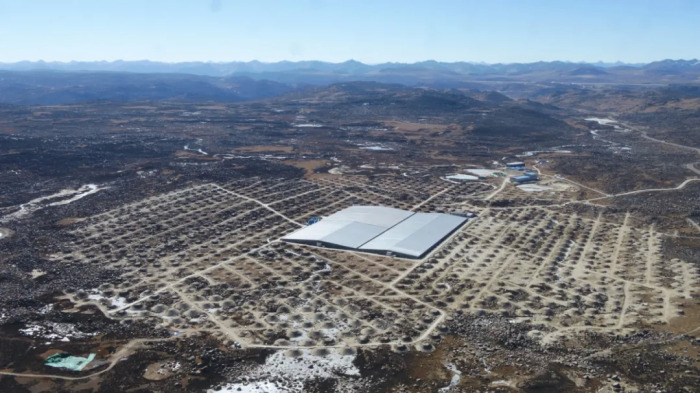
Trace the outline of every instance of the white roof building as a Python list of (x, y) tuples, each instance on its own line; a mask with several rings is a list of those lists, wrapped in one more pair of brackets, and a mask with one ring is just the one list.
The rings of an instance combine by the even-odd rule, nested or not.
[(420, 258), (436, 246), (464, 223), (467, 218), (445, 214), (429, 213), (415, 213), (393, 208), (373, 206), (352, 206), (331, 215), (316, 223), (298, 230), (284, 237), (286, 241), (364, 251), (383, 253), (391, 253), (401, 256)]

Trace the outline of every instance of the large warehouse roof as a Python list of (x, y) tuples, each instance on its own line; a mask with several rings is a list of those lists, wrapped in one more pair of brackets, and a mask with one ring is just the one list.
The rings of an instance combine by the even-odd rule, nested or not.
[(419, 257), (434, 246), (455, 229), (459, 227), (466, 219), (462, 217), (444, 214), (428, 213), (416, 213), (407, 219), (399, 223), (360, 247), (361, 250), (374, 251), (391, 251), (398, 254), (403, 254), (415, 257)]
[(419, 257), (423, 255), (460, 226), (466, 219), (461, 217), (444, 214), (428, 213), (415, 213), (394, 208), (371, 206), (353, 206), (332, 214), (317, 223), (303, 228), (283, 238), (287, 241), (313, 244), (320, 243), (329, 246), (384, 253), (389, 252), (410, 257)]
[(410, 212), (392, 208), (373, 206), (353, 206), (332, 214), (317, 223), (301, 229), (287, 236), (284, 240), (295, 241), (293, 240), (322, 242), (346, 248), (357, 248), (374, 238), (413, 214)]

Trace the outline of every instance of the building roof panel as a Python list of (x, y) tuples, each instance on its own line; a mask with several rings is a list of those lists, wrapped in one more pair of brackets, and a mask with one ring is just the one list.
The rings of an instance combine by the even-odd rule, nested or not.
[(324, 220), (334, 220), (339, 219), (359, 222), (388, 228), (409, 217), (413, 214), (412, 212), (388, 207), (374, 206), (352, 206), (335, 213)]
[(386, 228), (369, 224), (357, 222), (352, 222), (338, 230), (323, 237), (321, 240), (326, 243), (335, 244), (342, 247), (357, 248), (383, 232), (387, 229)]
[(446, 236), (462, 224), (467, 218), (452, 215), (432, 213), (416, 213), (392, 208), (372, 206), (353, 206), (332, 214), (319, 222), (300, 229), (284, 237), (284, 240), (304, 242), (319, 242), (340, 247), (379, 252), (385, 252), (390, 251), (413, 257), (420, 257), (432, 248)]
[(417, 257), (422, 255), (464, 222), (467, 218), (443, 214), (431, 213), (417, 213), (393, 227), (360, 247), (361, 250), (386, 251), (390, 251)]

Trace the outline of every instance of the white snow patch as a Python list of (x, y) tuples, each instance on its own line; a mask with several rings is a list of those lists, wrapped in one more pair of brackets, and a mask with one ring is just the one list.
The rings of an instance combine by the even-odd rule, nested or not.
[(453, 376), (452, 376), (450, 384), (447, 386), (439, 389), (438, 392), (443, 393), (448, 392), (454, 387), (458, 384), (461, 378), (461, 371), (456, 368), (453, 364), (450, 364), (445, 367), (449, 370), (453, 372)]
[(359, 148), (365, 150), (378, 151), (391, 151), (395, 150), (393, 148), (375, 145), (376, 146), (363, 146)]
[(77, 190), (77, 194), (71, 198), (66, 200), (58, 201), (50, 203), (48, 206), (56, 206), (68, 204), (78, 200), (84, 197), (95, 193), (101, 190), (97, 185), (93, 184), (89, 184), (83, 186)]
[(236, 383), (225, 386), (217, 390), (209, 390), (208, 393), (284, 393), (291, 391), (286, 389), (283, 390), (279, 389), (275, 383), (270, 381), (254, 381), (256, 382), (244, 383)]
[(89, 184), (81, 186), (77, 189), (65, 189), (50, 195), (37, 198), (19, 206), (19, 210), (3, 217), (0, 222), (4, 222), (14, 219), (20, 218), (33, 212), (50, 206), (56, 206), (68, 204), (78, 200), (84, 197), (95, 193), (106, 188), (101, 188), (94, 184)]
[(615, 131), (620, 131), (624, 132), (629, 130), (625, 129), (619, 125), (619, 122), (613, 119), (606, 118), (602, 118), (590, 117), (592, 118), (587, 118), (584, 120), (589, 121), (594, 121), (601, 125), (612, 125)]
[[(353, 376), (360, 376), (359, 369), (352, 364), (356, 355), (342, 355), (334, 351), (323, 357), (312, 355), (309, 349), (300, 349), (301, 357), (288, 357), (283, 351), (277, 352), (269, 356), (264, 364), (246, 373), (246, 381), (234, 382), (217, 389), (210, 389), (207, 393), (232, 393), (237, 392), (260, 393), (291, 393), (301, 392), (306, 381), (319, 378), (330, 378), (338, 375)], [(275, 380), (268, 380), (274, 375)]]
[(616, 120), (607, 118), (603, 118), (591, 117), (584, 120), (589, 121), (593, 121), (598, 123), (602, 125), (610, 125), (615, 124), (618, 122)]
[(328, 173), (331, 174), (335, 175), (339, 175), (343, 174), (343, 169), (342, 171), (341, 167), (337, 167), (329, 169)]
[(208, 153), (204, 151), (200, 148), (196, 149), (192, 148), (189, 148), (189, 145), (185, 145), (183, 148), (184, 150), (189, 151), (195, 151), (199, 153), (204, 155), (208, 155)]
[(68, 342), (72, 339), (82, 338), (96, 335), (98, 333), (85, 333), (78, 330), (72, 324), (64, 323), (52, 323), (54, 322), (41, 325), (36, 324), (30, 325), (23, 329), (19, 329), (20, 333), (26, 336), (43, 338), (51, 342), (61, 341), (62, 342)]
[(127, 300), (123, 297), (106, 297), (99, 294), (89, 294), (87, 299), (100, 303), (102, 299), (107, 299), (107, 304), (111, 304), (113, 306), (117, 308), (121, 308), (127, 305)]

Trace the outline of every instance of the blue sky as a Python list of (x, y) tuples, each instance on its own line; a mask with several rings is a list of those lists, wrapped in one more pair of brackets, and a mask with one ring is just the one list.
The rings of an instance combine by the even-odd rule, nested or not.
[(530, 62), (542, 60), (646, 62), (668, 58), (700, 58), (700, 0), (635, 1), (619, 0), (486, 0), (480, 1), (460, 0), (341, 0), (90, 0), (0, 0), (0, 63), (27, 60), (65, 61), (76, 60), (148, 60), (175, 62), (182, 61), (237, 61), (322, 60), (336, 62), (354, 59), (368, 63), (392, 61), (411, 62), (432, 59), (440, 61), (510, 62)]

